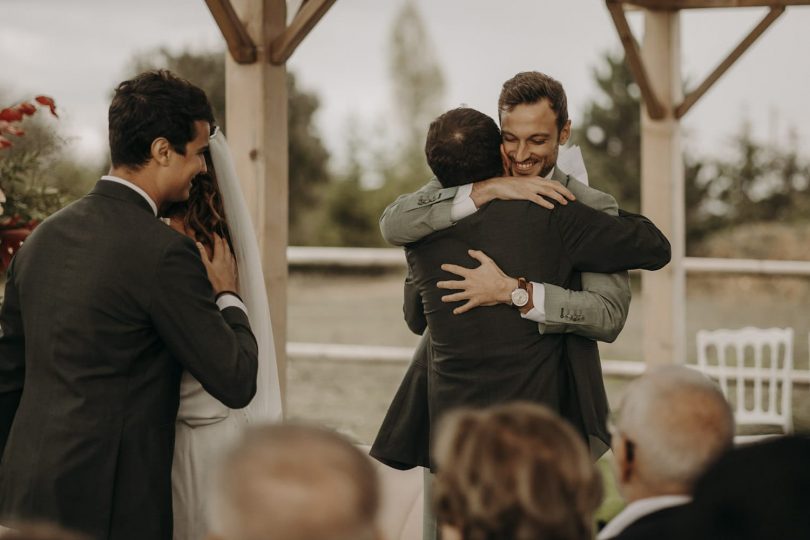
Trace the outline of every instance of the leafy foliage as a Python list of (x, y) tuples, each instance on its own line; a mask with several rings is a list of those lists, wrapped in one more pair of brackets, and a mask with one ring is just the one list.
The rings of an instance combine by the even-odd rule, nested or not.
[[(96, 168), (78, 163), (74, 158), (63, 151), (66, 142), (48, 122), (40, 118), (20, 118), (13, 123), (18, 123), (13, 144), (5, 145), (0, 152), (0, 185), (6, 197), (0, 222), (1, 227), (33, 226), (64, 206), (84, 194), (98, 177)], [(51, 113), (56, 116), (53, 100), (41, 95), (36, 102), (51, 109)], [(25, 101), (20, 107), (27, 105), (34, 106)], [(33, 111), (23, 115), (30, 117)]]
[(385, 207), (401, 194), (415, 191), (433, 176), (426, 163), (424, 152), (424, 141), (430, 122), (442, 112), (444, 97), (444, 78), (425, 24), (414, 2), (406, 1), (394, 20), (389, 40), (389, 73), (391, 78), (393, 104), (385, 117), (395, 119), (370, 129), (363, 129), (355, 122), (349, 126), (346, 137), (347, 143), (348, 166), (330, 187), (326, 195), (316, 242), (323, 245), (386, 246), (378, 230), (378, 219)]
[[(717, 231), (756, 221), (802, 221), (810, 210), (810, 163), (799, 155), (795, 135), (787, 149), (755, 141), (749, 123), (744, 122), (732, 139), (731, 156), (727, 158), (697, 158), (687, 153), (684, 158), (687, 241), (687, 252), (700, 251), (699, 243)], [(575, 142), (580, 143), (593, 186), (614, 195), (622, 207), (637, 212), (640, 206), (640, 93), (622, 57), (608, 52), (604, 57), (604, 68), (592, 72), (601, 94), (586, 105), (583, 126), (575, 130)]]

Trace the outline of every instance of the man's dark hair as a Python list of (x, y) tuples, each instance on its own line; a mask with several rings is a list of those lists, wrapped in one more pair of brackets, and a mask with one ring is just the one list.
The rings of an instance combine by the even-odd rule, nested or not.
[(205, 121), (213, 125), (214, 121), (211, 105), (204, 91), (191, 83), (166, 70), (156, 70), (142, 73), (134, 78), (120, 83), (116, 89), (108, 114), (111, 161), (114, 168), (122, 166), (138, 169), (149, 160), (151, 144), (156, 138), (165, 137), (177, 153), (185, 155), (186, 145), (196, 136), (194, 122)]
[(562, 84), (548, 75), (535, 71), (519, 73), (504, 83), (499, 97), (498, 106), (499, 114), (511, 111), (517, 106), (523, 104), (533, 104), (545, 99), (549, 100), (551, 108), (557, 116), (558, 137), (568, 120), (567, 99)]
[(457, 108), (444, 113), (431, 123), (426, 140), (425, 151), (428, 165), (444, 187), (451, 187), (499, 176), (504, 172), (500, 154), (501, 135), (497, 125), (492, 118), (474, 109), (468, 108)]

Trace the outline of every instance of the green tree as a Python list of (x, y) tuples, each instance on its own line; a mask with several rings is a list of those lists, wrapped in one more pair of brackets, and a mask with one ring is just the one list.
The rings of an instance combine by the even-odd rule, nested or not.
[(445, 84), (442, 70), (438, 61), (433, 43), (421, 14), (413, 0), (406, 0), (394, 20), (389, 41), (389, 72), (393, 90), (394, 110), (402, 127), (400, 153), (394, 167), (386, 176), (395, 181), (416, 187), (422, 184), (430, 175), (424, 156), (424, 140), (430, 122), (443, 111)]
[(611, 194), (616, 198), (620, 206), (630, 211), (638, 212), (640, 205), (640, 92), (622, 56), (609, 52), (604, 55), (604, 69), (593, 69), (592, 73), (600, 94), (585, 105), (582, 126), (574, 129), (574, 142), (580, 145), (593, 187)]
[[(603, 66), (592, 71), (600, 94), (585, 105), (582, 125), (574, 129), (574, 142), (580, 145), (593, 187), (613, 195), (623, 209), (635, 212), (640, 210), (641, 142), (641, 110), (640, 91), (622, 55), (608, 52), (603, 55)], [(712, 205), (707, 205), (711, 188), (706, 163), (686, 154), (684, 160), (687, 238), (687, 246), (701, 239), (709, 232), (721, 226), (721, 221), (710, 210)]]
[(755, 140), (750, 124), (747, 120), (742, 123), (732, 142), (733, 157), (728, 160), (716, 160), (713, 164), (714, 173), (707, 183), (708, 201), (716, 210), (716, 219), (720, 226), (729, 227), (751, 222), (763, 221), (778, 221), (787, 222), (805, 220), (810, 203), (810, 162), (798, 154), (798, 140), (795, 135), (791, 137), (791, 143), (784, 148), (769, 144), (762, 144)]
[[(322, 192), (332, 179), (327, 165), (330, 157), (319, 136), (314, 124), (314, 116), (320, 104), (316, 94), (299, 89), (294, 73), (288, 73), (287, 82), (288, 89), (289, 179), (289, 236), (291, 244), (311, 244), (314, 232), (311, 226), (312, 215), (323, 196)], [(132, 61), (130, 71), (132, 75), (146, 70), (160, 68), (168, 69), (200, 86), (209, 96), (217, 121), (227, 134), (225, 119), (225, 53), (221, 51), (208, 52), (186, 51), (175, 53), (165, 48), (160, 48), (137, 55)]]
[[(442, 112), (444, 96), (444, 78), (424, 21), (413, 0), (406, 0), (394, 19), (389, 39), (389, 72), (392, 88), (391, 115), (386, 114), (386, 123), (372, 127), (362, 126), (355, 119), (350, 125), (346, 135), (348, 164), (343, 171), (329, 187), (318, 224), (318, 242), (324, 245), (375, 246), (386, 245), (379, 232), (378, 219), (385, 207), (401, 194), (414, 191), (423, 185), (432, 175), (424, 157), (424, 142), (430, 122)], [(368, 180), (371, 176), (375, 179), (372, 186)]]

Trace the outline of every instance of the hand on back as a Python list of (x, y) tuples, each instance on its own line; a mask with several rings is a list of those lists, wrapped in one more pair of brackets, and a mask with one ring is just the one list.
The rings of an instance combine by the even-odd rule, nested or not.
[(203, 243), (197, 242), (196, 244), (200, 252), (201, 258), (215, 293), (226, 291), (237, 292), (237, 268), (235, 259), (226, 240), (218, 235), (214, 233), (214, 245), (210, 259)]

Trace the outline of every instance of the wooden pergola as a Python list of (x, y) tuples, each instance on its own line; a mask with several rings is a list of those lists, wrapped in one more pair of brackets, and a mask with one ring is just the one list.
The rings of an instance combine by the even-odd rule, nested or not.
[[(605, 0), (642, 96), (642, 212), (654, 220), (671, 240), (673, 251), (672, 263), (659, 272), (644, 273), (642, 287), (646, 322), (643, 349), (647, 363), (682, 362), (685, 358), (685, 277), (684, 176), (680, 138), (680, 119), (790, 5), (810, 5), (810, 0)], [(287, 0), (205, 0), (231, 52), (226, 59), (226, 113), (231, 130), (228, 135), (236, 166), (259, 240), (270, 305), (282, 393), (286, 380), (288, 196), (288, 158), (286, 61), (336, 0), (302, 0), (291, 22), (287, 24)], [(683, 96), (680, 53), (680, 11), (685, 9), (761, 7), (770, 8), (766, 16), (698, 87)], [(624, 13), (628, 10), (644, 10), (645, 34), (640, 45), (633, 36)]]

